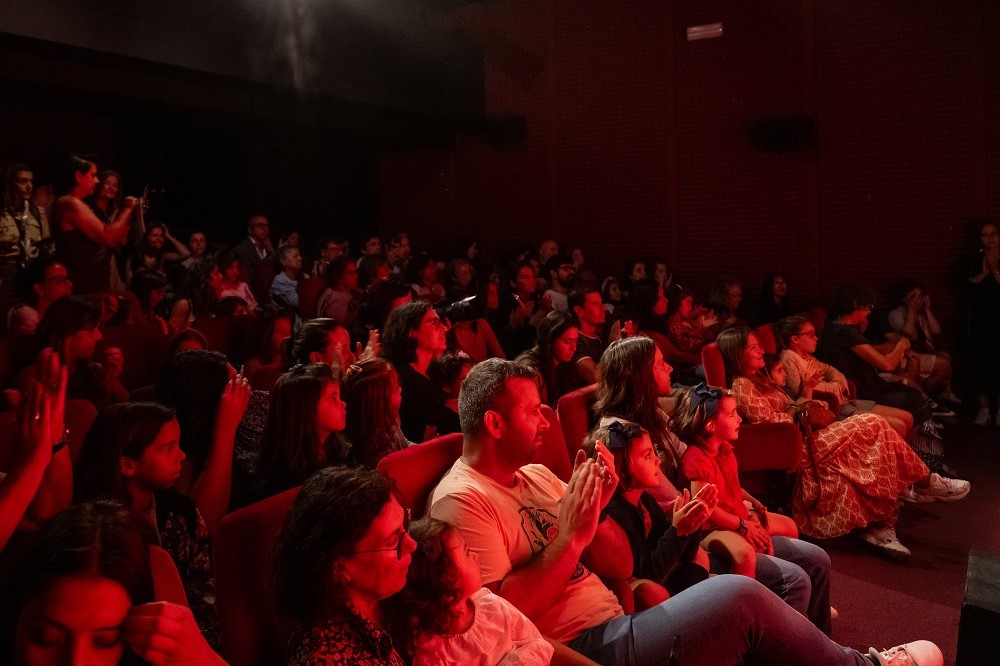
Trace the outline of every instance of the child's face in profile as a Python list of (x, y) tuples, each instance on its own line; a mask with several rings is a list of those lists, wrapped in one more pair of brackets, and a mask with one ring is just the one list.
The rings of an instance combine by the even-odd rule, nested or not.
[(481, 573), (478, 561), (478, 555), (468, 547), (463, 537), (454, 529), (450, 529), (442, 535), (442, 544), (447, 552), (447, 556), (454, 565), (458, 575), (457, 585), (461, 599), (466, 599), (482, 587)]
[(785, 388), (787, 383), (787, 377), (785, 369), (782, 363), (778, 362), (773, 365), (769, 370), (770, 376), (774, 384), (782, 388)]
[(632, 477), (632, 487), (637, 488), (652, 488), (659, 487), (661, 471), (660, 464), (648, 433), (643, 433), (641, 437), (632, 440), (629, 452), (629, 467)]
[(738, 437), (739, 427), (742, 421), (737, 411), (737, 404), (735, 399), (731, 396), (723, 396), (720, 400), (716, 414), (713, 419), (714, 425), (714, 436), (721, 440), (729, 442), (735, 441)]

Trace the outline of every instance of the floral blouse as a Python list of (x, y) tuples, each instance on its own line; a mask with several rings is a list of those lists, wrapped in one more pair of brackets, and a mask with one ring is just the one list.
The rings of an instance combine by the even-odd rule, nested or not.
[(405, 666), (406, 662), (395, 649), (390, 634), (359, 614), (349, 603), (342, 618), (327, 618), (307, 630), (297, 630), (290, 639), (290, 652), (288, 666)]

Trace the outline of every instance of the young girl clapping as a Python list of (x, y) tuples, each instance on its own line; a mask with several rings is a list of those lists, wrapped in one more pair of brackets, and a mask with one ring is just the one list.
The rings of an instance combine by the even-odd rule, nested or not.
[(762, 504), (741, 488), (732, 443), (737, 439), (741, 422), (735, 399), (730, 392), (700, 384), (681, 393), (671, 425), (677, 435), (689, 445), (682, 459), (683, 475), (690, 481), (692, 493), (696, 493), (707, 484), (714, 484), (718, 490), (718, 505), (708, 518), (707, 527), (714, 528), (702, 541), (702, 545), (711, 552), (728, 557), (732, 562), (731, 572), (754, 577), (756, 572), (756, 552), (774, 554), (770, 536), (798, 537), (797, 529), (791, 518), (778, 514), (769, 514)]
[(406, 634), (410, 639), (414, 665), (469, 664), (485, 665), (548, 664), (553, 656), (553, 648), (526, 617), (512, 605), (483, 586), (477, 557), (454, 527), (443, 521), (426, 518), (413, 522), (409, 529), (410, 534), (419, 546), (413, 554), (405, 587), (401, 594)]

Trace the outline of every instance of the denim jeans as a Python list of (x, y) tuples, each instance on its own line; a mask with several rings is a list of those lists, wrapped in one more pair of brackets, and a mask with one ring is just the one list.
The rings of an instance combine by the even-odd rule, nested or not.
[(645, 666), (650, 665), (677, 666), (726, 666), (744, 663), (749, 664), (849, 666), (871, 666), (871, 662), (855, 650), (834, 643), (810, 621), (755, 580), (736, 575), (721, 575), (695, 585), (655, 607), (632, 615), (621, 616), (588, 630), (569, 643), (571, 648), (600, 663), (610, 666)]

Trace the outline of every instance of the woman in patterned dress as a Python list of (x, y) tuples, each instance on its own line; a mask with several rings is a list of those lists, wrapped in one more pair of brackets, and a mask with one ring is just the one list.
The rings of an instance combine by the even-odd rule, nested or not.
[[(905, 559), (911, 552), (897, 540), (894, 528), (899, 515), (899, 498), (914, 502), (947, 501), (962, 499), (970, 490), (968, 482), (931, 475), (925, 464), (883, 418), (871, 413), (861, 413), (833, 423), (815, 432), (813, 451), (804, 450), (793, 499), (793, 517), (801, 532), (816, 538), (833, 538), (863, 527), (862, 539), (882, 553), (896, 559)], [(743, 326), (722, 332), (717, 341), (725, 363), (728, 380), (744, 416), (751, 422), (792, 422), (797, 407), (806, 397), (794, 402), (761, 371), (764, 366), (763, 352), (755, 335)]]

